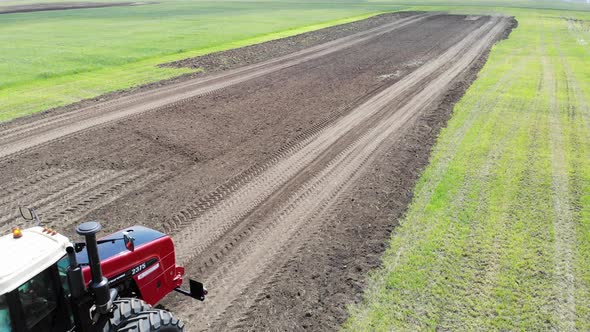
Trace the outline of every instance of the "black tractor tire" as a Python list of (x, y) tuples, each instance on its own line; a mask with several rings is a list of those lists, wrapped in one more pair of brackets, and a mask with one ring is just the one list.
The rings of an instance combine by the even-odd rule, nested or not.
[(109, 320), (101, 332), (112, 332), (117, 331), (118, 328), (126, 323), (130, 319), (142, 313), (153, 309), (152, 308), (151, 305), (142, 300), (135, 298), (119, 298), (112, 303), (115, 307), (113, 313), (113, 317), (109, 319)]
[(130, 319), (115, 332), (184, 332), (184, 323), (173, 315), (173, 314), (164, 310), (155, 309), (143, 312), (136, 316)]

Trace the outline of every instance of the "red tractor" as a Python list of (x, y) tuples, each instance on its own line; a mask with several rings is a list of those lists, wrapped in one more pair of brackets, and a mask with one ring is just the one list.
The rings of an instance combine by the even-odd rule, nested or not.
[(176, 265), (174, 245), (169, 235), (141, 226), (133, 226), (97, 240), (96, 235), (102, 227), (98, 222), (87, 222), (77, 226), (77, 233), (85, 237), (85, 243), (72, 243), (69, 239), (53, 230), (38, 226), (39, 220), (33, 209), (20, 209), (24, 219), (37, 220), (37, 226), (22, 230), (15, 226), (11, 234), (0, 237), (0, 326), (0, 332), (43, 331), (51, 332), (76, 331), (84, 332), (147, 331), (183, 331), (183, 323), (170, 312), (152, 307), (170, 292), (176, 291), (202, 301), (207, 293), (201, 283), (189, 280), (190, 290), (180, 289), (184, 276), (184, 268)]

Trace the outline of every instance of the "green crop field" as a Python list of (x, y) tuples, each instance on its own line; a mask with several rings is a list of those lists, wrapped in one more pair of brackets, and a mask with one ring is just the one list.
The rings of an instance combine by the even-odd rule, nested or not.
[(479, 77), (455, 108), (453, 117), (441, 134), (431, 156), (431, 160), (416, 187), (413, 203), (392, 236), (390, 246), (383, 258), (382, 268), (371, 273), (364, 301), (350, 308), (351, 316), (344, 329), (358, 331), (471, 330), (536, 331), (590, 331), (590, 14), (583, 11), (494, 8), (437, 8), (459, 12), (500, 12), (516, 16), (519, 26), (508, 39), (496, 45)]

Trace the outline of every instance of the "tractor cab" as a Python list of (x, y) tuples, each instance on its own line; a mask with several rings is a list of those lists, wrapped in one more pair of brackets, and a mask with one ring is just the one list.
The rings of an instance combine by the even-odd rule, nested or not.
[(67, 271), (69, 263), (66, 253), (66, 248), (71, 245), (68, 239), (54, 231), (39, 227), (35, 227), (24, 230), (15, 227), (11, 234), (0, 237), (0, 264), (1, 268), (0, 273), (0, 332), (17, 331), (67, 331), (72, 329), (74, 325), (71, 308), (68, 301), (69, 291), (67, 280)]

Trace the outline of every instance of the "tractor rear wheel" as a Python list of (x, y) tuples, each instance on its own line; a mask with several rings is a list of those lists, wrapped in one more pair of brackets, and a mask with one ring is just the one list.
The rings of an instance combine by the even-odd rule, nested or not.
[(130, 319), (118, 329), (115, 331), (120, 332), (184, 332), (184, 323), (168, 311), (156, 309), (152, 309), (141, 313)]
[(119, 327), (123, 325), (130, 319), (140, 314), (140, 313), (148, 311), (152, 309), (151, 305), (142, 300), (135, 298), (120, 298), (113, 302), (113, 306), (117, 306), (113, 312), (113, 317), (109, 319), (108, 323), (107, 323), (102, 331), (107, 332), (117, 331)]

